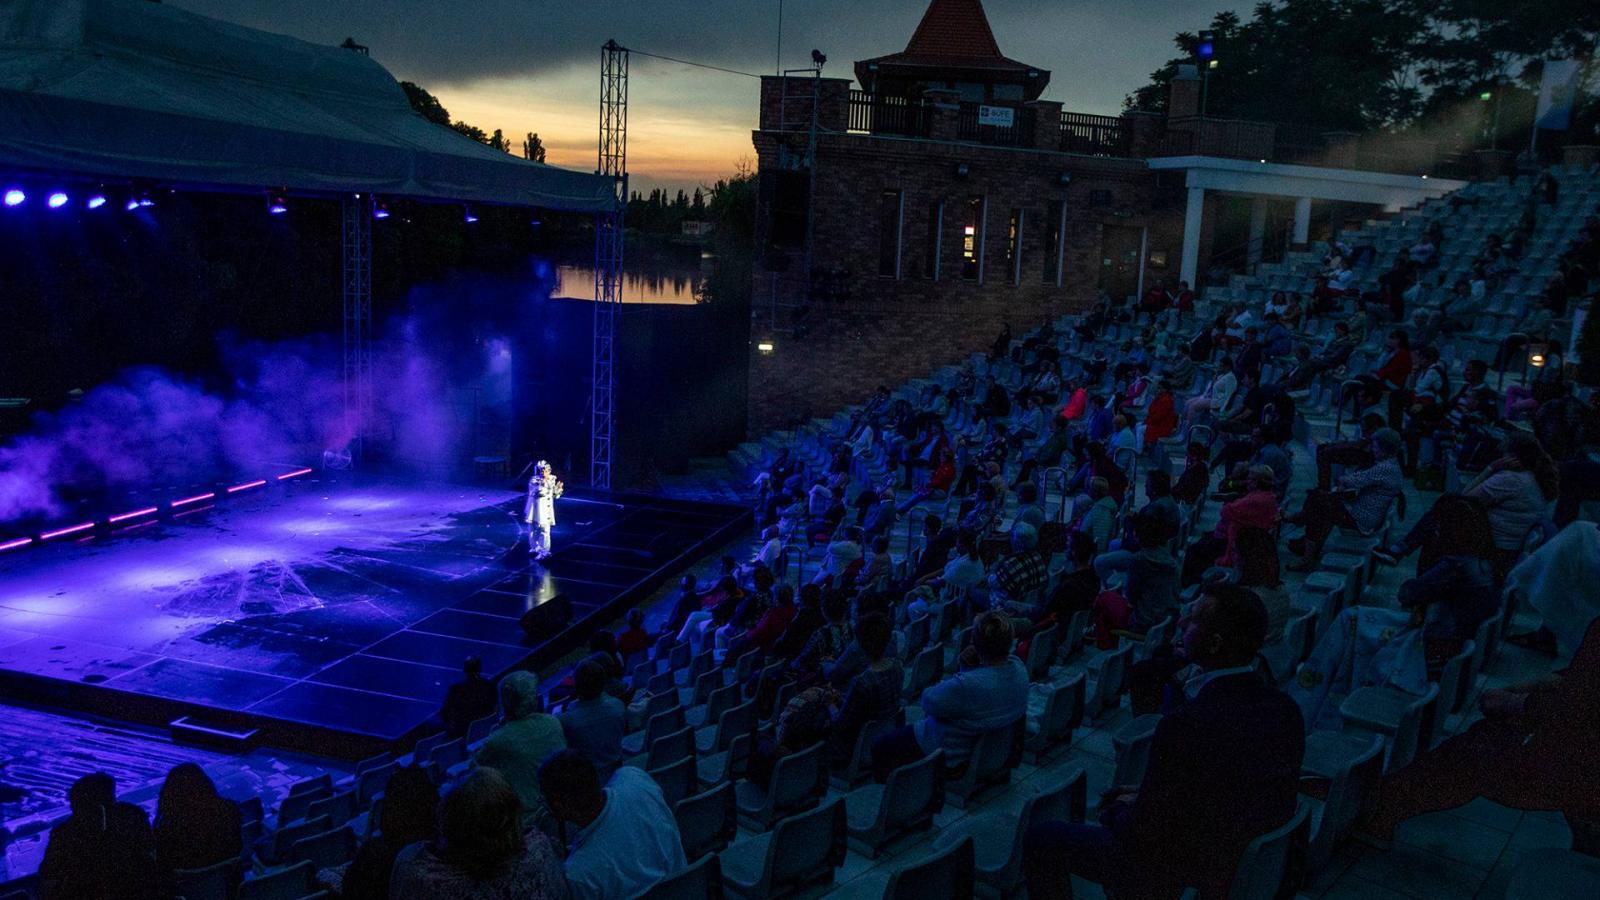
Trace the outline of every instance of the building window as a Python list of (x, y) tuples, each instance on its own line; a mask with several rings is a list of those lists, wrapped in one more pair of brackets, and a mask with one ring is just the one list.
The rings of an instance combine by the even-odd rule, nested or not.
[(1011, 211), (1008, 225), (1006, 255), (1010, 278), (1013, 284), (1020, 284), (1023, 242), (1024, 238), (1025, 210), (1016, 208)]
[(902, 218), (903, 196), (900, 190), (883, 190), (880, 196), (880, 221), (879, 236), (880, 240), (878, 274), (882, 277), (898, 279), (900, 275), (902, 239)]
[(966, 222), (963, 227), (962, 250), (962, 278), (966, 280), (975, 280), (982, 284), (983, 276), (983, 258), (985, 235), (986, 198), (982, 196), (974, 196), (968, 201)]
[(941, 270), (943, 202), (935, 202), (930, 206), (927, 224), (927, 232), (926, 255), (923, 276), (935, 281), (940, 280)]
[(1044, 244), (1045, 256), (1043, 270), (1043, 282), (1048, 285), (1060, 286), (1062, 282), (1062, 273), (1064, 256), (1066, 207), (1064, 200), (1054, 200), (1049, 203), (1046, 213), (1046, 238)]

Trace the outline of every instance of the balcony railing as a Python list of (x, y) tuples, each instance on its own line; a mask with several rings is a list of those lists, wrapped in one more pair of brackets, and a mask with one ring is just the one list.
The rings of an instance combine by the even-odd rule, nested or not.
[(1127, 132), (1120, 117), (1103, 116), (1062, 111), (1060, 123), (1060, 151), (1100, 156), (1112, 156), (1119, 157), (1128, 155), (1128, 145)]
[(1032, 146), (1035, 120), (1034, 110), (1024, 107), (990, 107), (1010, 110), (1009, 125), (983, 123), (979, 107), (985, 104), (964, 101), (960, 105), (957, 123), (957, 139), (996, 146)]
[(931, 106), (924, 100), (914, 100), (897, 96), (875, 95), (861, 90), (851, 90), (849, 96), (849, 109), (848, 128), (850, 132), (924, 138), (929, 136), (931, 121)]

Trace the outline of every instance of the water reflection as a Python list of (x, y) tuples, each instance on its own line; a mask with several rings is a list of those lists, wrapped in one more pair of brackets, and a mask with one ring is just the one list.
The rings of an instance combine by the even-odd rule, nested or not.
[[(702, 268), (693, 264), (676, 264), (651, 261), (640, 265), (626, 267), (623, 276), (622, 301), (629, 303), (693, 304), (703, 278)], [(556, 284), (551, 296), (562, 298), (594, 300), (594, 270), (591, 266), (575, 265), (556, 265)]]

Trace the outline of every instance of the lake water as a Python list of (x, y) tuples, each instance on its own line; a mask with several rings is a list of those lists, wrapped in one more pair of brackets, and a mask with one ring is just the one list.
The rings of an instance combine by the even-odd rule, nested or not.
[[(622, 302), (630, 303), (694, 304), (707, 267), (711, 262), (711, 256), (701, 257), (698, 265), (691, 261), (667, 261), (655, 259), (624, 263)], [(557, 283), (552, 295), (559, 298), (594, 300), (594, 270), (592, 266), (559, 264), (555, 267)]]

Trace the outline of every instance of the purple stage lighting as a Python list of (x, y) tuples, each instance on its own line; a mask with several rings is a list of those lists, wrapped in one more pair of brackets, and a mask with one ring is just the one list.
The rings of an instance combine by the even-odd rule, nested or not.
[(40, 535), (40, 540), (45, 541), (89, 530), (93, 528), (96, 523), (91, 522), (47, 532)]
[(264, 486), (267, 482), (263, 479), (237, 485), (227, 488), (227, 493), (231, 494), (258, 487)]
[(373, 215), (377, 219), (385, 219), (391, 215), (384, 202), (380, 200), (376, 202)]
[(140, 205), (138, 198), (130, 198), (125, 205), (125, 210), (129, 211), (133, 211), (138, 209)]
[(470, 209), (466, 209), (464, 213), (464, 221), (469, 224), (479, 222), (478, 218)]
[(269, 197), (269, 203), (268, 208), (269, 214), (276, 215), (280, 215), (286, 213), (288, 209), (287, 201), (285, 196), (281, 194), (271, 194)]
[(9, 540), (4, 542), (0, 542), (0, 551), (4, 551), (19, 548), (33, 543), (34, 539), (30, 536)]
[(6, 191), (3, 198), (4, 205), (8, 207), (16, 207), (21, 205), (26, 202), (27, 196), (22, 189), (13, 188)]
[(106, 195), (101, 194), (97, 194), (88, 198), (86, 205), (89, 210), (97, 209), (105, 205), (107, 201)]
[(70, 199), (66, 193), (58, 191), (50, 194), (47, 199), (47, 204), (50, 209), (58, 209), (66, 205)]
[(152, 506), (108, 517), (108, 522), (114, 524), (156, 513), (159, 511), (157, 507)]

